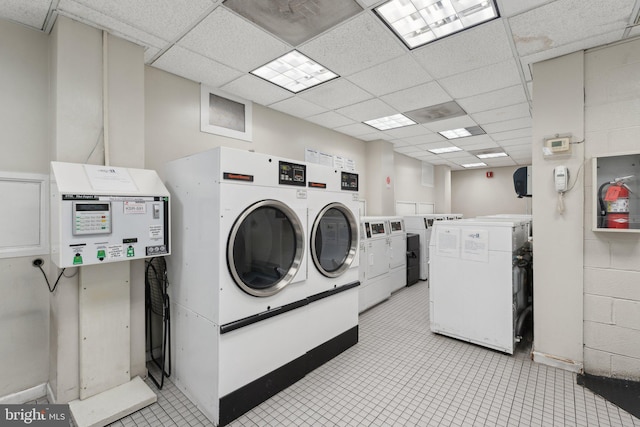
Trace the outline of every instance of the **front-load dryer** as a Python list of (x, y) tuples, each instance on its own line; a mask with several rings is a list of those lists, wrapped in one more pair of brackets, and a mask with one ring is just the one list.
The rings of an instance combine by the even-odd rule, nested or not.
[(389, 277), (391, 292), (397, 291), (405, 287), (407, 283), (406, 278), (407, 263), (406, 254), (406, 233), (404, 221), (402, 217), (394, 216), (387, 219), (389, 227), (389, 235), (388, 239), (389, 243), (389, 262), (390, 266)]
[(174, 256), (167, 260), (173, 313), (172, 322), (175, 360), (174, 383), (217, 425), (223, 425), (305, 375), (307, 350), (304, 308), (308, 303), (307, 274), (308, 240), (306, 186), (306, 166), (302, 163), (267, 155), (220, 147), (212, 150), (169, 162), (163, 172), (163, 177), (176, 202), (172, 216)]
[[(307, 200), (308, 206), (309, 238), (308, 274), (307, 285), (312, 303), (308, 307), (309, 322), (314, 325), (313, 334), (308, 335), (310, 351), (313, 353), (312, 362), (317, 366), (344, 350), (345, 346), (357, 339), (358, 313), (358, 288), (360, 284), (358, 276), (358, 232), (359, 224), (358, 173), (349, 172), (310, 162), (307, 166), (308, 188)], [(322, 345), (333, 340), (335, 345)]]

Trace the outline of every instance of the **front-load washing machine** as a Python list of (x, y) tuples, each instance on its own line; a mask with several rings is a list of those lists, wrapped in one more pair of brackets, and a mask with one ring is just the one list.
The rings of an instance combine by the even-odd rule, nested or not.
[(406, 286), (406, 271), (407, 267), (406, 248), (406, 234), (404, 221), (402, 217), (395, 216), (387, 218), (388, 223), (389, 235), (388, 239), (389, 245), (389, 262), (390, 266), (389, 277), (391, 292), (398, 291)]
[(389, 253), (389, 222), (383, 217), (360, 217), (361, 229), (360, 258), (359, 274), (360, 278), (359, 305), (359, 314), (371, 307), (387, 299), (391, 296)]
[(174, 253), (167, 261), (172, 294), (174, 352), (175, 356), (174, 382), (215, 424), (224, 425), (304, 376), (309, 370), (309, 335), (313, 334), (308, 307), (312, 305), (307, 276), (308, 271), (307, 180), (305, 163), (262, 154), (221, 147), (170, 162), (162, 174), (175, 202), (172, 218)]
[(346, 332), (358, 327), (358, 288), (359, 284), (358, 269), (359, 262), (358, 253), (359, 203), (358, 193), (359, 187), (358, 174), (350, 171), (344, 171), (320, 164), (308, 163), (307, 167), (308, 191), (307, 195), (309, 234), (309, 246), (307, 287), (309, 291), (310, 299), (315, 302), (310, 304), (307, 311), (311, 317), (310, 322), (315, 325), (313, 334), (308, 335), (316, 364), (322, 363), (336, 354), (322, 352), (315, 348)]

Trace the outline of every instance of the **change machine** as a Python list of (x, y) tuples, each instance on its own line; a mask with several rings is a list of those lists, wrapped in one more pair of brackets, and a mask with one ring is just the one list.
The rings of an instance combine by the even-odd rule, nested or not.
[(107, 166), (51, 162), (51, 260), (60, 268), (78, 267), (78, 331), (79, 399), (68, 402), (76, 426), (102, 426), (132, 413), (156, 401), (156, 394), (137, 376), (131, 377), (131, 286), (143, 285), (137, 283), (131, 284), (131, 263), (121, 262), (170, 254), (169, 193), (155, 171)]
[(61, 268), (131, 260), (169, 254), (169, 194), (155, 171), (70, 163), (52, 162), (51, 217), (52, 222), (51, 249), (52, 261)]

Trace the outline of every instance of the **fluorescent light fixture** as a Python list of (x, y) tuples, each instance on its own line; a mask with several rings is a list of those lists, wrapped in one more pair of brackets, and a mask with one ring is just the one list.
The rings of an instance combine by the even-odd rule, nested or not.
[(476, 163), (462, 164), (461, 166), (465, 168), (470, 168), (487, 166), (487, 164), (483, 162), (480, 162)]
[(462, 151), (462, 149), (458, 147), (454, 146), (450, 146), (450, 147), (437, 148), (428, 150), (426, 150), (434, 154), (438, 154), (449, 153), (453, 152)]
[(417, 123), (402, 114), (394, 115), (366, 121), (364, 123), (382, 131), (406, 126), (414, 125)]
[(481, 159), (493, 158), (504, 157), (508, 156), (506, 152), (497, 152), (493, 153), (477, 154), (476, 156)]
[(296, 93), (339, 77), (334, 73), (295, 50), (294, 50), (255, 70), (251, 71), (251, 73), (268, 81), (295, 93)]
[(453, 129), (439, 132), (438, 133), (444, 137), (448, 139), (453, 139), (485, 134), (484, 130), (479, 126), (469, 126), (471, 127)]
[(378, 15), (396, 34), (411, 49), (498, 17), (498, 12), (493, 0), (391, 0), (374, 9)]

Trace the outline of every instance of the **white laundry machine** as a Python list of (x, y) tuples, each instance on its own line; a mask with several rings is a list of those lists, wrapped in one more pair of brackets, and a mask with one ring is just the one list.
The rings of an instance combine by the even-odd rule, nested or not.
[(360, 264), (359, 273), (360, 279), (359, 302), (359, 312), (361, 313), (371, 307), (387, 299), (391, 296), (389, 253), (389, 224), (385, 217), (361, 217)]
[(517, 340), (518, 317), (525, 311), (527, 300), (521, 300), (524, 276), (517, 261), (527, 242), (526, 220), (485, 221), (478, 219), (435, 222), (430, 243), (430, 327), (433, 332), (453, 337), (507, 353), (513, 354)]
[(397, 216), (387, 218), (389, 233), (388, 241), (389, 247), (389, 262), (390, 266), (389, 277), (390, 288), (392, 293), (406, 287), (407, 252), (406, 247), (406, 234), (404, 218)]
[[(318, 366), (346, 349), (352, 341), (354, 332), (357, 341), (358, 315), (358, 288), (360, 284), (358, 274), (359, 185), (357, 173), (344, 171), (318, 164), (307, 163), (308, 192), (307, 196), (309, 231), (308, 279), (307, 284), (310, 302), (307, 310), (309, 317), (308, 324), (313, 325), (313, 333), (308, 334), (310, 361), (314, 366)], [(330, 341), (335, 342), (335, 346), (324, 345)]]
[[(310, 324), (311, 288), (307, 281), (308, 269), (307, 178), (305, 163), (262, 154), (220, 147), (212, 150), (169, 162), (163, 172), (163, 177), (174, 199), (172, 223), (175, 252), (167, 260), (172, 296), (172, 322), (175, 360), (174, 379), (177, 386), (217, 425), (225, 425), (240, 415), (301, 378), (309, 371)], [(340, 342), (343, 346), (357, 342), (357, 326)]]
[(419, 235), (420, 243), (420, 280), (428, 280), (429, 272), (429, 242), (434, 221), (439, 221), (459, 219), (462, 218), (462, 214), (418, 214), (418, 215), (403, 216), (406, 230), (406, 233), (415, 233)]

